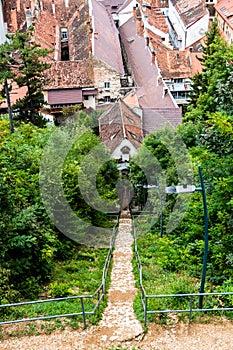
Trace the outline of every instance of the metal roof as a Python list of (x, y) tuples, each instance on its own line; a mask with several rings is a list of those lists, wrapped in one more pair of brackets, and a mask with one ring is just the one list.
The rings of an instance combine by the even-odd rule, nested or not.
[(82, 90), (80, 89), (59, 89), (55, 90), (49, 90), (48, 93), (48, 104), (51, 105), (71, 104), (80, 103), (82, 102)]

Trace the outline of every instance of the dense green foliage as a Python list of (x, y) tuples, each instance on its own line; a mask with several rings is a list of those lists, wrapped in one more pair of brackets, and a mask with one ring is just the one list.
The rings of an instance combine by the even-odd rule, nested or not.
[[(39, 184), (39, 175), (41, 156), (48, 141), (57, 129), (52, 126), (42, 129), (29, 124), (22, 124), (15, 130), (14, 134), (9, 135), (8, 131), (9, 127), (7, 119), (2, 118), (0, 122), (0, 145), (1, 149), (0, 160), (1, 167), (0, 188), (0, 206), (1, 210), (0, 221), (0, 241), (1, 245), (0, 268), (1, 281), (0, 286), (0, 296), (1, 302), (8, 302), (16, 300), (20, 297), (34, 298), (43, 290), (43, 284), (49, 280), (54, 269), (56, 259), (69, 259), (79, 246), (79, 242), (73, 242), (60, 233), (56, 228), (46, 212), (41, 196)], [(77, 177), (80, 169), (80, 164), (92, 148), (99, 144), (99, 139), (93, 134), (92, 130), (79, 126), (74, 122), (75, 127), (83, 129), (82, 136), (77, 139), (67, 156), (63, 169), (63, 184), (67, 199), (77, 216), (81, 215), (83, 219), (97, 226), (103, 227), (107, 222), (105, 214), (100, 214), (95, 210), (87, 205), (80, 194)], [(117, 169), (113, 162), (108, 162), (98, 171), (97, 186), (101, 187), (101, 197), (115, 199), (116, 193), (112, 186), (118, 175)], [(53, 163), (55, 175), (56, 169), (56, 157), (48, 159)], [(112, 179), (111, 183), (104, 180), (105, 172), (107, 177)]]
[(196, 74), (193, 78), (193, 92), (191, 96), (191, 101), (184, 119), (186, 121), (190, 120), (195, 122), (208, 120), (210, 114), (219, 111), (233, 117), (232, 101), (233, 97), (232, 81), (233, 71), (233, 46), (228, 46), (226, 42), (221, 38), (220, 33), (217, 27), (217, 22), (213, 22), (209, 32), (207, 34), (207, 38), (203, 47), (203, 57), (200, 59), (203, 66), (203, 72)]
[[(149, 163), (144, 162), (155, 179), (157, 174), (163, 181), (166, 177), (166, 186), (182, 185), (184, 183), (200, 186), (200, 180), (198, 172), (198, 165), (202, 166), (207, 195), (207, 201), (209, 216), (209, 247), (205, 291), (232, 291), (233, 285), (232, 277), (233, 271), (233, 202), (232, 198), (233, 184), (233, 123), (232, 104), (233, 98), (231, 85), (233, 68), (233, 47), (228, 45), (222, 40), (214, 23), (207, 36), (202, 63), (204, 68), (202, 73), (197, 74), (193, 79), (194, 92), (182, 125), (175, 131), (166, 127), (146, 137), (143, 145), (156, 157)], [(168, 194), (165, 199), (163, 193), (163, 224), (162, 237), (158, 222), (149, 230), (144, 230), (138, 243), (145, 269), (144, 276), (145, 283), (148, 293), (185, 293), (191, 291), (199, 292), (204, 248), (204, 217), (202, 196), (201, 192), (194, 192), (188, 199), (186, 208), (182, 202), (177, 208), (176, 204), (179, 198), (186, 198), (187, 194)], [(178, 146), (174, 141), (178, 136), (182, 139), (192, 164), (193, 173), (189, 178), (188, 167), (183, 166), (185, 177), (179, 176), (179, 169), (180, 163), (173, 148)], [(140, 150), (131, 166), (131, 177), (135, 184), (148, 182), (143, 168), (140, 164), (140, 158), (145, 159), (145, 150)], [(160, 275), (170, 276), (174, 274), (172, 284), (168, 281), (161, 292), (158, 287), (161, 283)], [(231, 297), (219, 301), (215, 306), (230, 305)], [(171, 216), (173, 221), (177, 218), (177, 223), (170, 229)], [(155, 159), (159, 160), (162, 170), (159, 170)], [(185, 215), (181, 221), (180, 211), (186, 211)], [(170, 138), (170, 143), (163, 143), (166, 138)], [(179, 290), (179, 278), (183, 287)], [(152, 189), (148, 189), (145, 198)], [(181, 157), (181, 162), (188, 163)]]

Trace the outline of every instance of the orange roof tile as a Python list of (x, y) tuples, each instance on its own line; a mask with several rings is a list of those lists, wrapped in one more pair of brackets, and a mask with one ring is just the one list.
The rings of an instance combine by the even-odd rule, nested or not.
[(218, 0), (217, 4), (215, 6), (216, 11), (220, 14), (223, 19), (224, 17), (225, 22), (227, 22), (229, 26), (233, 29), (233, 4), (232, 0)]

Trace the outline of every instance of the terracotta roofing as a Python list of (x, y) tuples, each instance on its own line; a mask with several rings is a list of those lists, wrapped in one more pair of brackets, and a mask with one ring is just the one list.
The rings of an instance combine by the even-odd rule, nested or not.
[(82, 61), (59, 61), (53, 62), (51, 68), (46, 71), (46, 75), (50, 80), (49, 84), (44, 89), (60, 88), (85, 87), (90, 87), (94, 86), (94, 81), (93, 68), (91, 60), (84, 60)]
[(160, 76), (158, 68), (156, 64), (152, 63), (152, 59), (151, 54), (148, 48), (149, 47), (145, 47), (145, 41), (144, 37), (137, 34), (135, 21), (131, 19), (123, 25), (120, 29), (121, 38), (127, 52), (133, 77), (135, 81), (137, 89), (137, 95), (141, 108), (178, 108), (175, 102), (169, 94), (164, 95), (164, 90), (165, 86), (164, 83), (158, 84), (158, 81)]
[(225, 23), (226, 21), (233, 30), (233, 4), (232, 0), (218, 0), (217, 4), (215, 6), (216, 11), (220, 14), (223, 19), (224, 17)]
[(62, 0), (41, 0), (43, 1), (39, 1), (40, 5), (40, 9), (41, 8), (46, 12), (51, 14), (61, 23), (65, 23), (70, 20), (77, 10), (79, 10), (84, 4), (88, 4), (86, 0), (71, 0), (67, 1), (67, 7), (66, 5), (66, 1)]
[(206, 7), (206, 1), (202, 0), (191, 0), (193, 1), (187, 0), (171, 0), (171, 1), (175, 7), (181, 18), (186, 27), (188, 27), (202, 17), (208, 14), (208, 11)]
[(103, 113), (99, 119), (99, 127), (100, 135), (104, 144), (109, 148), (111, 152), (125, 139), (129, 140), (133, 144), (135, 148), (139, 148), (142, 141), (143, 136), (140, 116), (136, 114), (133, 110), (122, 101), (118, 101), (109, 109)]
[[(196, 56), (197, 54), (190, 51), (190, 48), (188, 48), (183, 51), (173, 50), (164, 45), (162, 41), (159, 37), (149, 30), (148, 31), (148, 35), (150, 39), (151, 44), (153, 47), (156, 54), (156, 58), (158, 66), (161, 72), (162, 77), (166, 79), (175, 78), (188, 78), (193, 76), (197, 71), (201, 71), (201, 63), (197, 60)], [(198, 57), (202, 55), (202, 53), (198, 53)]]
[(199, 59), (198, 61), (198, 57), (200, 58), (204, 55), (201, 53), (191, 52), (192, 71), (193, 75), (197, 73), (200, 73), (202, 71), (203, 67), (200, 61)]
[(110, 12), (99, 2), (95, 0), (91, 0), (92, 4), (93, 17), (94, 39), (94, 56), (100, 60), (114, 69), (121, 74), (124, 74), (124, 70), (119, 39), (118, 31), (113, 20)]
[[(41, 46), (50, 50), (55, 50), (56, 44), (56, 26), (57, 22), (55, 18), (48, 12), (43, 11), (40, 15), (39, 14), (35, 23), (34, 37), (36, 42), (40, 43)], [(54, 52), (52, 52), (49, 56), (51, 60), (54, 59)]]
[(147, 32), (150, 39), (151, 45), (153, 46), (156, 56), (156, 60), (159, 68), (161, 72), (162, 77), (166, 79), (175, 78), (187, 78), (193, 76), (192, 68), (192, 64), (190, 50), (183, 51), (173, 50), (164, 45), (162, 41), (159, 37), (149, 30)]
[(169, 30), (165, 17), (160, 8), (154, 8), (150, 9), (147, 9), (148, 19), (148, 23), (158, 29), (162, 31), (163, 33), (168, 34), (169, 32)]
[(62, 27), (67, 28), (69, 51), (69, 57), (71, 61), (87, 59), (89, 56), (88, 41), (89, 43), (89, 29), (87, 23), (88, 5), (86, 1), (69, 1), (69, 7), (65, 7), (65, 2), (60, 0), (54, 0), (55, 12), (52, 12), (51, 1), (43, 1), (43, 9), (38, 14), (35, 23), (35, 40), (39, 42), (42, 46), (50, 49), (54, 49), (54, 51), (51, 55), (56, 60), (60, 60), (60, 44), (61, 40), (60, 35), (60, 30)]

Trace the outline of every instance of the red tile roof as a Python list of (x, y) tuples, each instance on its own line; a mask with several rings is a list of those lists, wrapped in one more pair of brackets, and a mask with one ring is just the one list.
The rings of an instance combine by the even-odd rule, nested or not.
[(164, 15), (161, 10), (162, 9), (157, 8), (153, 8), (151, 9), (147, 9), (148, 19), (148, 23), (156, 28), (160, 30), (164, 33), (167, 34), (169, 33), (169, 29)]
[(179, 78), (190, 78), (198, 71), (200, 72), (202, 68), (200, 61), (196, 58), (197, 54), (200, 57), (203, 53), (199, 53), (191, 52), (191, 48), (188, 48), (183, 51), (173, 50), (164, 45), (162, 41), (159, 37), (149, 30), (148, 31), (148, 35), (150, 39), (151, 44), (153, 47), (156, 54), (156, 60), (162, 76), (164, 79)]
[(181, 123), (181, 112), (179, 108), (171, 108), (169, 109), (143, 109), (143, 132), (145, 137), (148, 133), (149, 133), (153, 132), (164, 126), (165, 124), (169, 124), (173, 126), (174, 127)]
[(206, 1), (202, 0), (171, 0), (171, 1), (175, 7), (181, 18), (186, 27), (188, 27), (198, 19), (208, 14), (208, 11), (206, 7)]
[(225, 21), (225, 23), (226, 21), (233, 30), (233, 4), (232, 0), (218, 0), (217, 4), (215, 6), (216, 11), (218, 12)]
[(129, 140), (133, 144), (135, 148), (139, 148), (142, 141), (143, 136), (140, 116), (136, 114), (133, 110), (122, 101), (118, 101), (109, 109), (103, 113), (99, 119), (99, 129), (100, 135), (104, 144), (109, 148), (111, 152), (125, 139)]
[(94, 86), (94, 78), (92, 62), (91, 60), (85, 60), (83, 61), (59, 61), (53, 62), (51, 68), (46, 71), (46, 76), (50, 79), (50, 83), (44, 89), (64, 88), (85, 87), (90, 87)]
[[(27, 87), (21, 87), (20, 89), (16, 83), (13, 83), (12, 86), (12, 90), (10, 92), (11, 105), (15, 104), (18, 99), (21, 99), (26, 95), (27, 91)], [(4, 100), (0, 100), (0, 108), (7, 108), (7, 103), (5, 98)], [(0, 88), (2, 88), (1, 86)]]
[(162, 83), (158, 85), (158, 79), (160, 75), (157, 65), (151, 62), (151, 54), (149, 50), (145, 45), (145, 40), (143, 36), (139, 36), (136, 31), (136, 25), (135, 20), (131, 19), (123, 25), (120, 29), (121, 38), (127, 52), (133, 76), (136, 83), (137, 91), (137, 96), (139, 100), (139, 103), (142, 108), (178, 108), (175, 102), (168, 93), (165, 97), (164, 94), (164, 89), (165, 85)]

